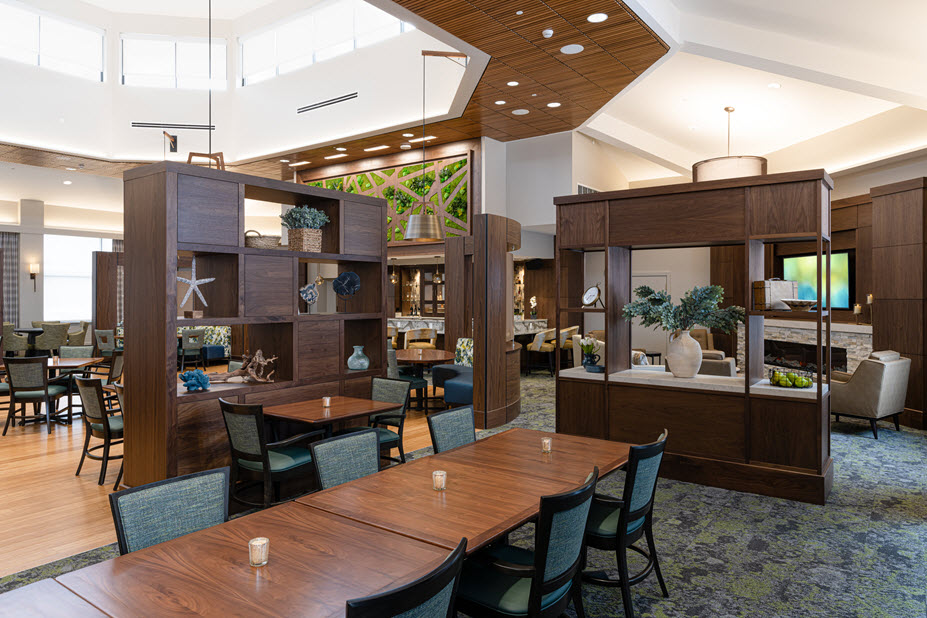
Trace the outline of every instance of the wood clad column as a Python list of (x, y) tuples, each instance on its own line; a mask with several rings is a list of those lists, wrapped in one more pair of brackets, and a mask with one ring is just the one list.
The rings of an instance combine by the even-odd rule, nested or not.
[[(457, 339), (463, 337), (472, 337), (471, 327), (472, 321), (472, 300), (467, 292), (467, 274), (472, 263), (472, 237), (452, 237), (445, 240), (445, 331), (444, 335), (445, 349), (450, 352), (455, 352)], [(466, 244), (469, 239), (471, 247), (470, 255), (466, 251)]]
[(118, 266), (122, 265), (124, 260), (124, 254), (120, 252), (93, 252), (93, 265), (92, 290), (94, 302), (93, 306), (92, 325), (94, 329), (112, 330), (116, 328), (118, 320), (117, 312), (118, 296)]
[(925, 319), (927, 312), (927, 269), (925, 265), (927, 206), (927, 177), (870, 189), (872, 204), (872, 263), (874, 304), (872, 309), (874, 350), (894, 350), (912, 359), (906, 404), (907, 411), (902, 416), (902, 423), (923, 429), (925, 403), (924, 386), (927, 375), (925, 360), (927, 349)]

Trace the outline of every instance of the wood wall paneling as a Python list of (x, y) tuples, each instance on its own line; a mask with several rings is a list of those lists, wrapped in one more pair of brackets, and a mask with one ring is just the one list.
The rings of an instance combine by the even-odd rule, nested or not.
[(231, 461), (228, 438), (218, 399), (189, 403), (179, 403), (177, 407), (177, 425), (178, 429), (176, 438), (179, 446), (177, 450), (177, 474), (181, 475), (230, 465)]
[(234, 246), (239, 246), (239, 236), (240, 218), (243, 206), (239, 200), (239, 183), (216, 180), (183, 174), (178, 177), (177, 218), (177, 241), (183, 243), (195, 243)]
[(556, 432), (560, 433), (597, 438), (609, 435), (609, 419), (605, 383), (562, 379), (558, 380)]
[(605, 202), (597, 202), (573, 205), (566, 205), (561, 208), (558, 223), (559, 244), (561, 248), (603, 247), (606, 241), (605, 234), (607, 222), (607, 206)]
[(244, 396), (245, 403), (257, 404), (258, 403), (269, 406), (291, 403), (295, 401), (306, 401), (321, 398), (327, 396), (334, 396), (340, 392), (340, 382), (332, 381), (262, 392), (249, 393)]
[(118, 321), (117, 313), (118, 293), (118, 266), (123, 259), (124, 254), (112, 252), (93, 252), (93, 264), (92, 283), (93, 305), (92, 324), (95, 329), (106, 330), (111, 330), (116, 328)]
[(752, 236), (789, 235), (800, 236), (814, 235), (817, 231), (819, 215), (815, 206), (814, 194), (820, 187), (819, 183), (801, 182), (753, 187), (749, 189), (748, 205), (750, 226), (748, 233)]
[(295, 294), (292, 270), (292, 257), (274, 257), (255, 255), (245, 255), (245, 275), (244, 279), (245, 291), (245, 317), (253, 317), (279, 315), (284, 316), (293, 315)]
[(525, 280), (524, 284), (525, 306), (525, 312), (531, 312), (527, 301), (533, 296), (537, 296), (537, 305), (538, 318), (548, 320), (549, 327), (553, 327), (556, 315), (556, 279), (555, 260), (531, 260), (536, 268), (530, 269), (525, 266)]
[(317, 378), (324, 376), (335, 376), (339, 375), (341, 339), (341, 320), (303, 320), (298, 323), (298, 346), (297, 359), (299, 380), (305, 380)]
[(924, 279), (925, 274), (924, 247), (923, 243), (913, 245), (898, 245), (886, 247), (877, 247), (872, 249), (872, 260), (873, 270), (879, 275), (874, 280), (871, 288), (875, 298), (881, 300), (893, 300), (904, 299), (917, 300), (925, 298)]
[(807, 403), (750, 397), (750, 463), (766, 463), (817, 470), (822, 464), (822, 456), (816, 417), (818, 406), (813, 402)]
[(924, 243), (924, 216), (923, 193), (919, 191), (910, 191), (874, 198), (873, 219), (873, 247), (883, 247), (900, 245), (919, 244)]
[[(680, 245), (684, 244), (705, 245), (742, 241), (745, 235), (744, 218), (744, 188), (732, 188), (662, 196), (659, 203), (650, 198), (634, 198), (613, 200), (609, 203), (608, 224), (609, 245), (616, 246)], [(666, 222), (674, 222), (669, 227)]]
[(360, 398), (370, 398), (372, 393), (372, 377), (362, 377), (343, 380), (342, 383), (341, 394), (345, 396)]
[(884, 300), (876, 297), (873, 310), (874, 319), (873, 336), (873, 350), (894, 350), (904, 354), (924, 355), (924, 300)]
[[(197, 254), (197, 279), (216, 278), (212, 283), (203, 284), (201, 291), (209, 304), (204, 306), (194, 292), (192, 297), (193, 309), (203, 311), (204, 318), (239, 317), (239, 281), (238, 272), (239, 256), (234, 254)], [(188, 285), (179, 283), (178, 295), (185, 295)]]
[(381, 236), (385, 233), (381, 219), (382, 209), (366, 204), (344, 201), (343, 210), (347, 222), (344, 228), (344, 247), (342, 253), (354, 255), (379, 255)]

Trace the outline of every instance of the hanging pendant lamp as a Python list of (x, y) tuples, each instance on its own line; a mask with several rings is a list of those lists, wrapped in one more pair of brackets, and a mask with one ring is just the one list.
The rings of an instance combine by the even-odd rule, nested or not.
[(727, 141), (727, 156), (710, 159), (697, 162), (692, 166), (692, 173), (694, 182), (763, 175), (767, 174), (767, 159), (757, 156), (731, 156), (730, 152), (731, 136), (731, 114), (736, 110), (729, 106), (724, 109), (728, 116)]
[[(407, 227), (404, 236), (404, 240), (418, 242), (439, 242), (444, 240), (444, 233), (440, 218), (434, 211), (433, 204), (425, 200), (416, 200), (413, 204), (412, 209), (413, 213), (418, 209), (418, 214), (410, 214)], [(425, 123), (426, 119), (425, 98), (425, 65), (426, 55), (423, 49), (422, 125), (422, 168), (421, 173), (423, 180), (426, 174), (426, 156)]]

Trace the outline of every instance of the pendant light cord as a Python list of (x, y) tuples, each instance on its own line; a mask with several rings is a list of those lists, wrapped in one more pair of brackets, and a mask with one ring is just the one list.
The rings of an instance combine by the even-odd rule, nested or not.
[[(426, 112), (426, 57), (423, 53), (422, 57), (423, 61), (422, 100), (422, 184), (423, 188), (426, 174), (425, 167), (426, 169), (426, 145), (425, 134)], [(425, 196), (423, 194), (422, 199), (423, 205), (421, 214), (424, 215), (428, 214)]]
[[(213, 152), (212, 145), (212, 85), (212, 9), (212, 0), (208, 0), (208, 91), (208, 149), (210, 156)], [(209, 167), (211, 168), (212, 159), (209, 159)]]
[(735, 108), (731, 106), (728, 106), (723, 109), (727, 114), (727, 156), (730, 157), (731, 155), (731, 115), (735, 110)]

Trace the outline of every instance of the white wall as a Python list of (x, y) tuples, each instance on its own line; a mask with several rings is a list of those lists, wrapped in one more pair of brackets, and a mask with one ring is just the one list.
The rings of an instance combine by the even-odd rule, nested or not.
[(486, 214), (494, 214), (506, 216), (507, 210), (507, 147), (505, 143), (486, 137), (481, 137), (481, 168), (483, 181), (481, 191), (482, 212)]
[(927, 155), (919, 157), (888, 164), (889, 165), (870, 168), (863, 171), (847, 174), (839, 174), (834, 177), (835, 187), (831, 197), (835, 200), (868, 193), (872, 187), (890, 184), (920, 177), (927, 177)]
[[(21, 225), (18, 230), (20, 234), (19, 309), (17, 320), (20, 326), (29, 326), (31, 320), (41, 319), (44, 309), (43, 299), (44, 289), (44, 279), (41, 274), (37, 276), (35, 283), (30, 279), (29, 266), (32, 262), (43, 265), (44, 241), (44, 204), (40, 201), (23, 199), (20, 203)], [(8, 319), (14, 316), (14, 312), (6, 308)], [(6, 272), (3, 276), (10, 276)]]
[(572, 181), (573, 193), (577, 192), (577, 185), (583, 185), (601, 192), (626, 189), (629, 187), (627, 177), (622, 173), (619, 150), (613, 146), (587, 136), (577, 131), (572, 131)]
[(572, 132), (563, 132), (539, 137), (513, 141), (506, 143), (506, 216), (521, 223), (523, 229), (535, 226), (549, 226), (555, 222), (554, 197), (576, 193), (572, 181)]
[(521, 248), (512, 254), (516, 257), (538, 259), (554, 259), (554, 235), (526, 230), (523, 229), (521, 233)]

